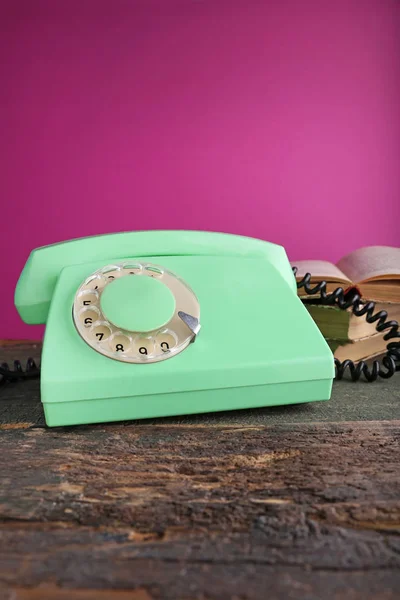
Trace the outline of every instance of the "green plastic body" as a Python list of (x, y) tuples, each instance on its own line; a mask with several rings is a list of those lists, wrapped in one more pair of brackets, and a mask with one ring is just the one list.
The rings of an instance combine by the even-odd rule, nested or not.
[(174, 295), (161, 281), (147, 277), (126, 277), (114, 281), (105, 288), (101, 296), (101, 309), (106, 318), (118, 327), (133, 331), (147, 332), (162, 327), (172, 318), (176, 307)]
[[(297, 403), (329, 399), (334, 372), (333, 356), (317, 327), (297, 296), (295, 282), (284, 248), (258, 240), (217, 233), (154, 231), (110, 235), (83, 239), (38, 249), (32, 253), (17, 285), (16, 305), (23, 319), (33, 323), (47, 322), (42, 358), (41, 393), (47, 424), (53, 426), (135, 419)], [(93, 351), (76, 332), (72, 317), (72, 304), (76, 290), (86, 277), (103, 266), (134, 258), (162, 265), (183, 278), (195, 292), (200, 303), (202, 329), (195, 342), (179, 354), (165, 361), (149, 364), (130, 364), (117, 361)]]

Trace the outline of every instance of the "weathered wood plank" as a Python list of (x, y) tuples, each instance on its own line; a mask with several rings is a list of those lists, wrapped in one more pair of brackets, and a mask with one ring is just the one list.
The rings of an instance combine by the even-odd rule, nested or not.
[[(330, 403), (168, 419), (154, 422), (44, 430), (38, 381), (0, 388), (0, 600), (84, 600), (219, 599), (308, 599), (389, 600), (400, 597), (400, 516), (399, 421), (383, 421), (400, 417), (399, 377), (372, 385), (338, 382)], [(11, 344), (1, 347), (0, 361), (40, 356), (41, 345)], [(315, 421), (344, 421), (376, 418), (382, 422), (326, 423)]]
[[(0, 596), (2, 600), (155, 600), (161, 599), (186, 600), (343, 600), (398, 600), (400, 581), (398, 571), (392, 569), (383, 571), (357, 572), (308, 571), (304, 569), (290, 566), (262, 567), (245, 564), (221, 565), (215, 564), (166, 563), (160, 572), (158, 563), (132, 561), (126, 559), (124, 568), (119, 571), (121, 586), (128, 585), (127, 589), (116, 586), (112, 590), (60, 587), (54, 584), (41, 584), (36, 587), (8, 586), (0, 587)], [(98, 563), (97, 557), (85, 557), (85, 572), (92, 572), (94, 562)], [(132, 588), (125, 581), (142, 580), (147, 587)], [(94, 577), (97, 585), (103, 585), (104, 574), (102, 578)], [(130, 576), (124, 579), (123, 575), (130, 572)], [(83, 570), (83, 565), (77, 565), (78, 569)], [(99, 564), (99, 568), (104, 567), (104, 562)]]
[(0, 434), (0, 581), (3, 586), (3, 597), (15, 600), (82, 599), (100, 598), (146, 600), (151, 598), (184, 599), (326, 598), (355, 600), (399, 598), (400, 581), (400, 485), (399, 469), (400, 421), (386, 423), (310, 424), (267, 427), (116, 425), (58, 429), (4, 429)]

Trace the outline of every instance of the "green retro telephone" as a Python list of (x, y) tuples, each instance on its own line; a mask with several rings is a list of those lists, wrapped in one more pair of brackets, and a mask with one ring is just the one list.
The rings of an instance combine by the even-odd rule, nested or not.
[(284, 249), (268, 242), (233, 235), (192, 231), (151, 231), (123, 233), (74, 240), (36, 249), (31, 254), (17, 284), (14, 302), (22, 319), (31, 324), (47, 323), (42, 355), (41, 394), (47, 425), (54, 426), (100, 422), (289, 404), (329, 399), (334, 375), (334, 362), (330, 349), (296, 293), (296, 283)]

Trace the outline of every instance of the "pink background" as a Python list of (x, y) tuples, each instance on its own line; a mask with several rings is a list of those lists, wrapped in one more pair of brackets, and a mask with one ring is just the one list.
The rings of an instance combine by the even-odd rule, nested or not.
[(2, 264), (0, 307), (0, 338), (39, 338), (43, 329), (22, 324), (12, 304), (16, 281), (31, 248), (71, 238), (122, 230), (174, 228), (209, 229), (253, 236), (284, 244), (291, 258), (322, 258), (336, 260), (346, 252), (366, 244), (400, 244), (400, 49), (399, 45), (400, 3), (396, 0), (172, 0), (55, 2), (2, 0), (0, 9), (1, 55), (5, 61), (0, 68), (1, 128), (1, 174), (0, 253)]

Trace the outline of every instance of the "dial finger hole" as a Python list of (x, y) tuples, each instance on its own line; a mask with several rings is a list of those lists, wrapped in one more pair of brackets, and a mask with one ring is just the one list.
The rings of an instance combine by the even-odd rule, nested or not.
[(93, 324), (94, 322), (98, 320), (100, 315), (100, 312), (95, 306), (88, 308), (80, 311), (79, 316), (81, 322), (85, 328), (90, 328)]
[(148, 265), (150, 266), (146, 266), (144, 271), (146, 275), (153, 277), (160, 277), (163, 275), (163, 271), (162, 269), (158, 267), (153, 265)]
[(121, 332), (115, 332), (109, 339), (109, 345), (112, 351), (118, 353), (124, 353), (128, 351), (131, 347), (132, 341), (130, 337), (125, 334)]
[(101, 275), (97, 274), (98, 275), (93, 275), (86, 280), (82, 287), (83, 287), (84, 290), (97, 291), (103, 289), (107, 282), (106, 281)]
[(84, 307), (88, 307), (96, 304), (97, 302), (99, 297), (97, 292), (96, 291), (88, 290), (84, 290), (84, 291), (80, 293), (78, 299), (80, 304)]
[(132, 262), (128, 262), (130, 263), (124, 263), (123, 266), (123, 270), (125, 274), (129, 274), (134, 275), (139, 274), (141, 273), (143, 268), (141, 264)]
[(156, 337), (156, 345), (157, 349), (164, 353), (170, 351), (177, 345), (178, 341), (176, 334), (170, 330), (166, 330), (159, 333)]
[(148, 356), (153, 354), (155, 349), (155, 343), (154, 338), (150, 337), (139, 336), (133, 340), (133, 351), (138, 355), (144, 357)]
[(112, 280), (116, 279), (121, 276), (122, 272), (121, 268), (117, 265), (109, 265), (101, 269), (101, 273), (109, 284)]
[(105, 322), (95, 322), (89, 332), (91, 339), (97, 342), (102, 342), (108, 339), (111, 335), (112, 331), (110, 326)]

